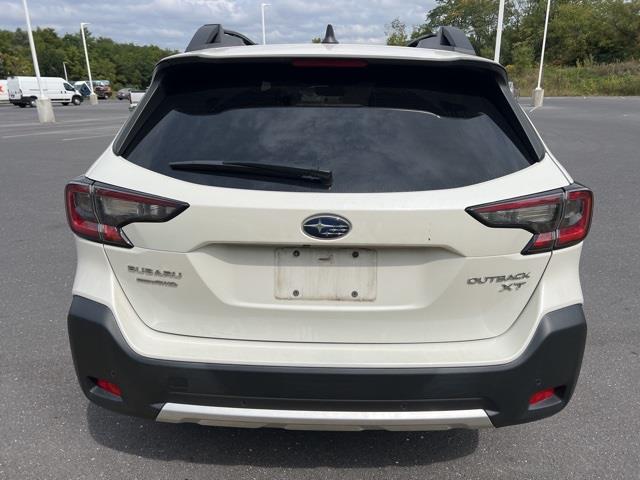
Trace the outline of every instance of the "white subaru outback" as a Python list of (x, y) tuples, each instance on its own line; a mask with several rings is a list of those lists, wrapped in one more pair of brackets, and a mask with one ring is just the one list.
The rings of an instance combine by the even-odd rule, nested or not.
[(259, 46), (237, 33), (209, 24), (199, 29), (186, 52), (160, 61), (147, 95), (108, 148), (85, 174), (65, 187), (68, 218), (76, 239), (78, 261), (68, 325), (77, 376), (87, 398), (108, 409), (167, 422), (196, 422), (204, 425), (350, 430), (375, 429), (404, 430), (499, 427), (540, 419), (558, 413), (570, 400), (579, 374), (586, 337), (579, 272), (580, 253), (591, 222), (593, 192), (575, 182), (550, 153), (511, 94), (503, 66), (475, 55), (462, 32), (446, 27), (405, 47), (338, 45), (330, 33), (322, 44)]

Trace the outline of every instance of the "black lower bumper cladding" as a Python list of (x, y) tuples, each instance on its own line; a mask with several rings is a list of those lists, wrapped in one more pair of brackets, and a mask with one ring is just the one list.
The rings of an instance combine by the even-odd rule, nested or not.
[[(68, 317), (69, 338), (77, 375), (85, 395), (96, 404), (118, 412), (155, 419), (165, 402), (226, 407), (298, 410), (386, 411), (425, 411), (434, 410), (485, 409), (495, 427), (524, 423), (553, 415), (564, 408), (572, 396), (579, 373), (584, 349), (587, 329), (581, 304), (570, 306), (545, 315), (523, 355), (511, 363), (495, 366), (431, 368), (331, 368), (240, 366), (157, 360), (137, 355), (126, 343), (109, 308), (93, 301), (75, 296)], [(122, 391), (121, 399), (95, 386), (96, 379), (105, 379), (118, 385)], [(533, 406), (528, 405), (531, 395), (546, 388), (557, 388), (553, 397)]]

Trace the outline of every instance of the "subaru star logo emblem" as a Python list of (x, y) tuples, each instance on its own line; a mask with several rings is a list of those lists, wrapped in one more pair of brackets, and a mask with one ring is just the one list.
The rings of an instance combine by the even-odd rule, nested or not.
[(305, 234), (314, 238), (326, 240), (335, 239), (343, 237), (349, 233), (351, 229), (351, 225), (349, 221), (337, 215), (323, 214), (321, 215), (315, 215), (306, 219), (303, 223), (302, 228)]

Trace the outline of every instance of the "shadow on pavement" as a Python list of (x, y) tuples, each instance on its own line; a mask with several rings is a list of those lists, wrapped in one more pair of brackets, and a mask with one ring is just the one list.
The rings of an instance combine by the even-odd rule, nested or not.
[(91, 435), (101, 445), (118, 451), (151, 459), (168, 461), (173, 460), (202, 464), (233, 465), (247, 465), (263, 467), (304, 468), (324, 467), (347, 468), (424, 465), (451, 460), (469, 455), (477, 449), (479, 436), (477, 431), (461, 430), (438, 432), (309, 432), (262, 429), (257, 430), (207, 427), (189, 424), (176, 425), (159, 423), (116, 414), (91, 404), (87, 408), (88, 429)]

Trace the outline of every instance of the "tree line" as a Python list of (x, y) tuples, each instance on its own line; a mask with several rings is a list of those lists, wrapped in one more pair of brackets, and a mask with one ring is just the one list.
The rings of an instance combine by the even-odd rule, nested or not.
[[(587, 63), (609, 63), (640, 59), (640, 0), (552, 0), (545, 58), (551, 63), (557, 65), (574, 66)], [(398, 17), (387, 26), (387, 43), (391, 45), (404, 45), (410, 40), (435, 31), (440, 25), (450, 25), (460, 28), (468, 35), (478, 54), (493, 59), (496, 34), (499, 0), (436, 0), (436, 6), (426, 14), (425, 23), (409, 27)], [(545, 14), (547, 4), (546, 0), (506, 0), (501, 53), (501, 63), (524, 69), (532, 66), (540, 59)]]
[[(160, 59), (177, 52), (155, 46), (140, 46), (129, 43), (118, 43), (108, 38), (96, 38), (86, 31), (86, 38), (91, 64), (92, 79), (110, 80), (115, 88), (127, 87), (147, 88), (155, 65)], [(80, 32), (60, 36), (51, 28), (37, 28), (33, 33), (42, 76), (64, 77), (63, 61), (65, 63), (70, 81), (87, 79), (86, 65)], [(32, 60), (26, 31), (18, 28), (15, 32), (0, 29), (0, 79), (16, 75), (34, 75)]]

